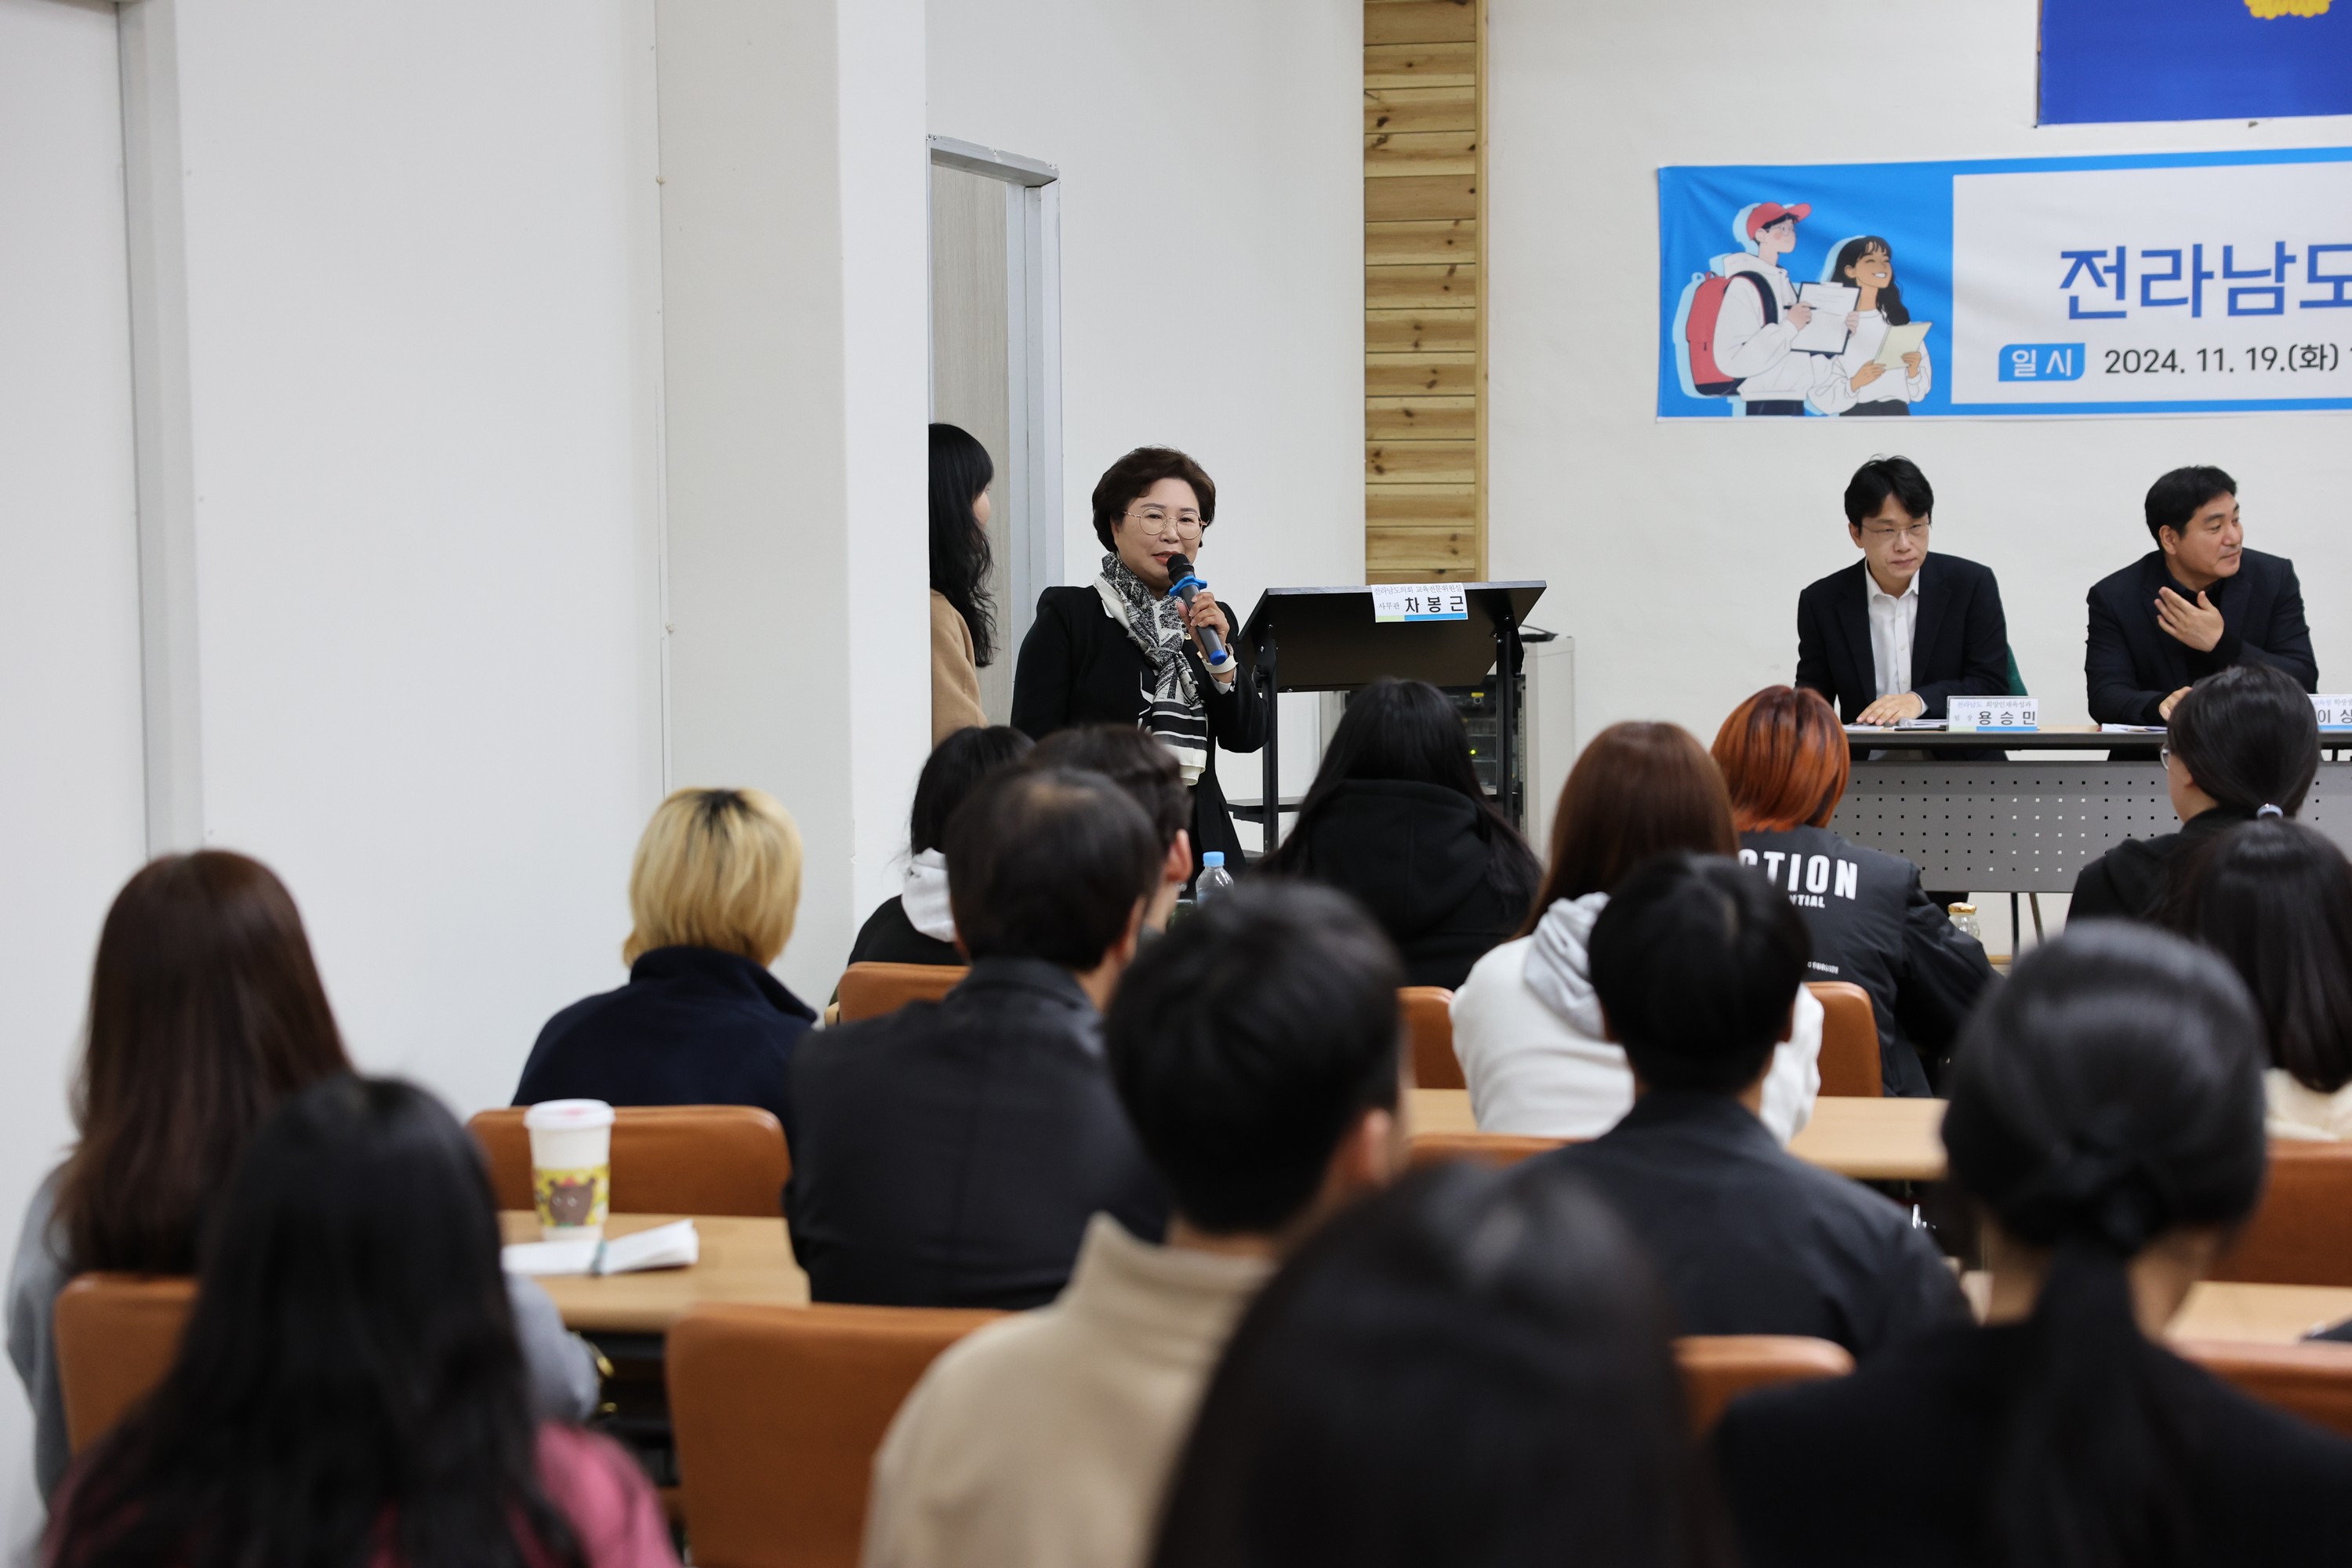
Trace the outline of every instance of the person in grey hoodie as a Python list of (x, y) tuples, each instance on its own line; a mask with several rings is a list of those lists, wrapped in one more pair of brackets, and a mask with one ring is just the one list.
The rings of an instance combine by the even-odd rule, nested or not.
[[(1687, 731), (1668, 723), (1622, 723), (1607, 728), (1586, 747), (1563, 786), (1554, 821), (1550, 863), (1529, 930), (1480, 959), (1452, 1004), (1454, 1044), (1482, 1131), (1589, 1140), (1614, 1126), (1633, 1102), (1634, 1079), (1622, 1048), (1607, 1037), (1590, 976), (1587, 942), (1611, 892), (1644, 860), (1671, 850), (1732, 856), (1738, 850), (1724, 783), (1712, 760)], [(1810, 992), (1798, 987), (1792, 1037), (1778, 1045), (1764, 1081), (1761, 1121), (1784, 1143), (1809, 1121), (1818, 1089), (1822, 1008)]]

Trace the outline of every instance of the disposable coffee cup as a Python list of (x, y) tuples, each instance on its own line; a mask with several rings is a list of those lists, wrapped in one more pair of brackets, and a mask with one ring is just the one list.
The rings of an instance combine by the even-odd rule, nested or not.
[(541, 1102), (529, 1108), (524, 1118), (531, 1146), (533, 1195), (543, 1240), (551, 1241), (602, 1239), (610, 1194), (610, 1141), (614, 1114), (612, 1105), (597, 1100), (572, 1099)]

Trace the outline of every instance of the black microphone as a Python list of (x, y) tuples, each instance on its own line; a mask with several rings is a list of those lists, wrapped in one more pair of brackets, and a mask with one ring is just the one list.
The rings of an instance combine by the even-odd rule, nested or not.
[[(1169, 595), (1181, 599), (1188, 608), (1192, 605), (1199, 590), (1206, 585), (1194, 573), (1190, 559), (1180, 553), (1170, 557), (1167, 564), (1171, 581)], [(1206, 665), (1213, 670), (1222, 669), (1230, 660), (1232, 657), (1213, 627), (1202, 626), (1194, 628), (1204, 650)]]

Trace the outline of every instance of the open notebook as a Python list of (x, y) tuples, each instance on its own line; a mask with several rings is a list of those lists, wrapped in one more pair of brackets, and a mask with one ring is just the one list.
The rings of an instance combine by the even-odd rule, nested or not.
[(691, 1218), (620, 1237), (604, 1239), (512, 1244), (502, 1248), (502, 1266), (507, 1273), (537, 1276), (608, 1275), (690, 1266), (698, 1261), (698, 1233)]

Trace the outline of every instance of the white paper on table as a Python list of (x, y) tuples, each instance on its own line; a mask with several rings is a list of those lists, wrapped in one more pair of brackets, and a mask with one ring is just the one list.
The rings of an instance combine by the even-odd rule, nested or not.
[(618, 1237), (514, 1244), (502, 1247), (502, 1268), (506, 1273), (543, 1277), (607, 1275), (690, 1266), (698, 1261), (698, 1232), (690, 1218)]
[(593, 1271), (597, 1256), (603, 1245), (600, 1238), (514, 1244), (502, 1247), (501, 1267), (509, 1274), (549, 1277), (586, 1275)]
[(2150, 726), (2102, 722), (2099, 727), (2100, 733), (2146, 734), (2163, 734), (2167, 732), (2167, 726), (2159, 725)]
[(1933, 322), (1916, 321), (1890, 327), (1874, 362), (1890, 369), (1904, 369), (1903, 357), (1908, 353), (1921, 351), (1926, 336), (1933, 326)]
[(1800, 285), (1798, 303), (1812, 307), (1812, 320), (1791, 339), (1791, 351), (1840, 354), (1846, 348), (1849, 336), (1844, 319), (1854, 310), (1860, 291), (1854, 286), (1809, 281)]

